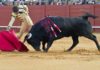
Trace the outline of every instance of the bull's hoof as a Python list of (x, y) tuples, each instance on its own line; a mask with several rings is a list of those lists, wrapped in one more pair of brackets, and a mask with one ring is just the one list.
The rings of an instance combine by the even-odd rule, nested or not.
[(100, 49), (97, 50), (100, 52)]
[(41, 49), (44, 51), (47, 49), (43, 48)]
[(97, 46), (99, 53), (100, 51), (100, 46)]
[(64, 50), (64, 52), (71, 52), (71, 50), (69, 48), (68, 50)]
[(47, 50), (43, 50), (43, 52), (47, 53), (49, 51)]
[(34, 49), (37, 51), (42, 51), (39, 49)]

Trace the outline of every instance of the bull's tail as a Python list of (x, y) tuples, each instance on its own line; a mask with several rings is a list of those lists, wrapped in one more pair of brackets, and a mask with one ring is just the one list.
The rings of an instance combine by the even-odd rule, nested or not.
[(83, 19), (88, 20), (89, 16), (90, 17), (94, 19), (96, 19), (98, 17), (94, 15), (89, 13), (84, 14), (86, 15), (81, 16)]

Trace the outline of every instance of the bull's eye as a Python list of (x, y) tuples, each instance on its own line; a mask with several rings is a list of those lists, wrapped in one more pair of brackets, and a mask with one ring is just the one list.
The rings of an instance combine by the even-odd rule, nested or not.
[(32, 36), (31, 32), (30, 34), (29, 32), (27, 39), (30, 39)]

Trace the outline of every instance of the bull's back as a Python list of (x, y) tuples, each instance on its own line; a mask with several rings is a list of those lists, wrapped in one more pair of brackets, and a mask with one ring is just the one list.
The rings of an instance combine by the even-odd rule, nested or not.
[(50, 17), (50, 18), (54, 23), (58, 25), (58, 27), (62, 30), (62, 34), (67, 35), (65, 36), (69, 36), (75, 34), (81, 34), (85, 32), (92, 32), (92, 27), (90, 23), (90, 22), (78, 17), (74, 18), (71, 18), (67, 17), (69, 18), (57, 17)]

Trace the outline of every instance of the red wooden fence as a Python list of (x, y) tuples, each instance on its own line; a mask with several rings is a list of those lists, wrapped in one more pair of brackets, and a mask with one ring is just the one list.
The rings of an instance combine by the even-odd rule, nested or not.
[[(34, 5), (33, 6), (29, 6), (28, 5), (29, 9), (30, 14), (29, 12), (31, 19), (32, 17), (33, 23), (34, 23), (38, 21), (45, 16), (49, 16), (47, 15), (52, 16), (58, 16), (67, 17), (65, 16), (70, 17), (72, 17), (79, 16), (85, 13), (86, 12), (92, 13), (93, 14), (97, 16), (98, 16), (98, 18), (94, 20), (95, 19), (89, 19), (92, 25), (95, 26), (100, 26), (100, 22), (99, 24), (100, 20), (100, 13), (99, 15), (100, 11), (100, 5), (66, 5), (62, 6), (58, 5), (60, 6), (54, 5), (50, 6), (52, 5), (44, 5), (40, 6), (38, 5)], [(11, 12), (11, 8), (13, 7), (9, 6), (0, 6), (0, 19), (1, 23), (0, 21), (0, 26), (7, 26), (10, 20)], [(99, 32), (100, 32), (100, 28), (96, 29), (98, 28), (94, 29), (94, 31)], [(17, 20), (14, 25), (20, 25), (20, 24)]]

